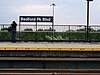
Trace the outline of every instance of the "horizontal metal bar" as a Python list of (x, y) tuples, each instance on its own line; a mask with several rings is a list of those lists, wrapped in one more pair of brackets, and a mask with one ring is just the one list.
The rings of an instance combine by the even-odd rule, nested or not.
[(25, 61), (23, 60), (34, 61), (88, 61), (86, 62), (91, 61), (100, 61), (100, 58), (39, 58), (25, 57), (0, 57), (0, 60), (18, 60)]

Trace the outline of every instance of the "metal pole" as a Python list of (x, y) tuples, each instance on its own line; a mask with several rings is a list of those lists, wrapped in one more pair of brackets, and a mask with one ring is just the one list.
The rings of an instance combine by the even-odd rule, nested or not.
[(54, 35), (54, 4), (53, 6), (53, 21), (52, 28), (53, 34), (52, 37), (53, 35), (52, 39), (53, 41)]
[(86, 35), (87, 33), (86, 37), (87, 35), (87, 43), (89, 40), (89, 0), (87, 2), (87, 30)]
[(21, 24), (20, 17), (19, 18), (19, 39), (18, 39), (20, 43), (21, 39), (20, 34), (21, 34), (20, 29)]
[(86, 37), (86, 41), (89, 42), (89, 2), (94, 0), (86, 0), (87, 2), (87, 24)]
[(35, 35), (36, 33), (35, 38), (36, 43), (38, 39), (37, 38), (37, 18), (36, 20), (36, 31)]
[(52, 36), (52, 40), (53, 42), (54, 32), (54, 18), (55, 12), (54, 7), (57, 6), (53, 3), (52, 5), (53, 7), (52, 13), (53, 17), (52, 29), (53, 33)]
[(55, 4), (53, 4), (53, 26), (54, 24), (54, 19), (55, 15), (54, 17), (55, 13), (54, 8)]

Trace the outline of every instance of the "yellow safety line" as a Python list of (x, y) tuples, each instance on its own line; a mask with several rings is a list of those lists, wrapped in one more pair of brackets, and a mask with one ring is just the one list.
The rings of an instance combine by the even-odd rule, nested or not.
[(71, 47), (73, 48), (69, 47), (53, 47), (39, 46), (0, 46), (0, 50), (22, 50), (35, 51), (100, 51), (100, 47), (87, 47), (89, 48), (85, 47), (87, 48), (83, 47)]

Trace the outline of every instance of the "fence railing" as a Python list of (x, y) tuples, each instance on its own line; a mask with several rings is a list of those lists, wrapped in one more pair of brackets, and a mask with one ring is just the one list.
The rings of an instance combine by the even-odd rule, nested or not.
[[(20, 25), (20, 28), (18, 24), (17, 28), (16, 41), (30, 41), (39, 42), (37, 41), (41, 42), (42, 41), (47, 42), (51, 41), (49, 42), (87, 42), (86, 31), (86, 27), (87, 29), (86, 25), (54, 25), (54, 29), (52, 29), (52, 25), (37, 25), (39, 26), (33, 25)], [(88, 36), (90, 37), (88, 37), (89, 41), (88, 42), (96, 42), (100, 42), (100, 26), (98, 25), (93, 25), (89, 26), (89, 32)], [(0, 24), (0, 41), (11, 41), (11, 33), (7, 31), (7, 28), (11, 25), (9, 24)]]

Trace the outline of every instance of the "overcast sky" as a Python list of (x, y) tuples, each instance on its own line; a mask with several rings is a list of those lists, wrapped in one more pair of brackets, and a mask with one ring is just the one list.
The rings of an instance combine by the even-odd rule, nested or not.
[[(0, 23), (11, 23), (12, 20), (14, 20), (18, 22), (18, 20), (19, 16), (24, 15), (26, 15), (31, 16), (29, 15), (36, 16), (41, 16), (39, 15), (46, 16), (44, 15), (48, 16), (52, 16), (52, 6), (49, 5), (53, 3), (55, 3), (56, 4), (55, 9), (55, 24), (86, 24), (86, 0), (0, 0)], [(93, 24), (100, 24), (100, 0), (95, 0), (91, 2), (90, 3), (90, 12), (91, 10), (90, 15), (91, 15), (90, 18), (91, 19), (90, 23)]]

